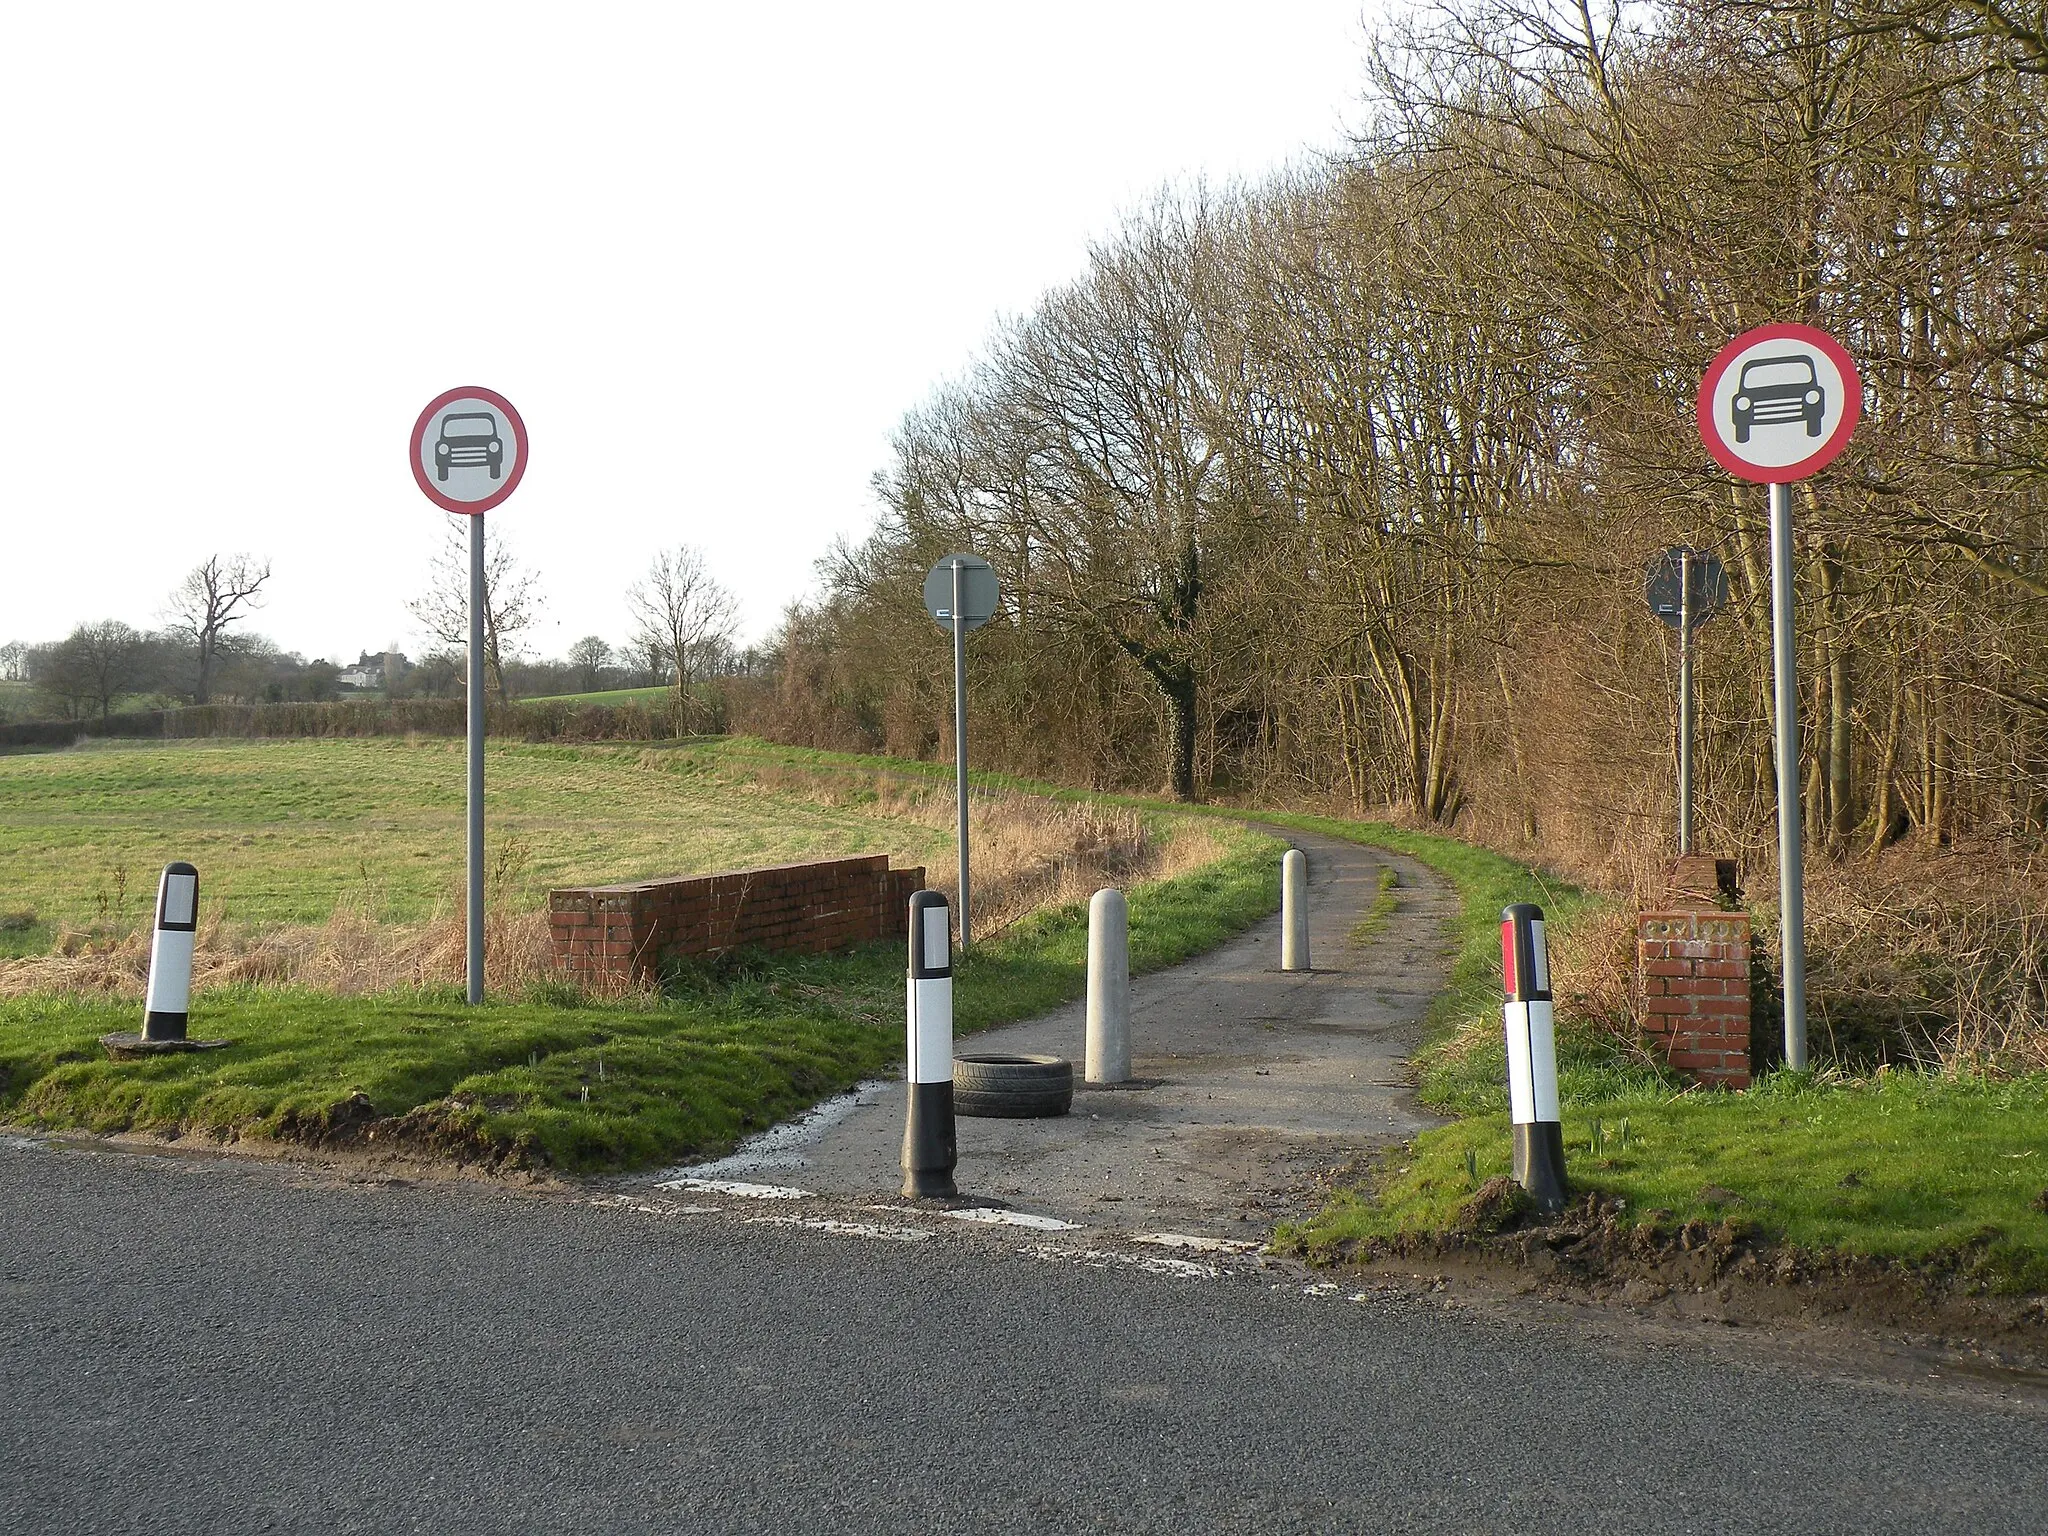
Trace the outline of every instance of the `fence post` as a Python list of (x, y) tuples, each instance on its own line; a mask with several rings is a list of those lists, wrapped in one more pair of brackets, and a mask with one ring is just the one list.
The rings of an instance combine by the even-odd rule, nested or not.
[(938, 891), (919, 890), (909, 900), (909, 962), (907, 988), (907, 1117), (902, 1156), (904, 1196), (916, 1198), (945, 1198), (957, 1194), (953, 1174), (957, 1161), (953, 1088), (953, 985), (950, 907)]
[(1504, 1011), (1510, 1094), (1513, 1175), (1541, 1210), (1562, 1210), (1567, 1196), (1557, 1080), (1553, 1007), (1543, 913), (1535, 904), (1519, 903), (1503, 909), (1501, 930), (1506, 1000)]
[(142, 1035), (142, 1041), (181, 1041), (187, 1038), (190, 987), (198, 913), (198, 872), (193, 865), (181, 861), (167, 864), (160, 879)]
[(1131, 1077), (1130, 1002), (1127, 899), (1119, 889), (1107, 888), (1097, 891), (1090, 901), (1087, 989), (1085, 1080), (1090, 1083), (1123, 1083)]
[(1282, 860), (1282, 971), (1307, 971), (1312, 969), (1309, 950), (1306, 886), (1307, 871), (1305, 854), (1300, 849), (1289, 849)]

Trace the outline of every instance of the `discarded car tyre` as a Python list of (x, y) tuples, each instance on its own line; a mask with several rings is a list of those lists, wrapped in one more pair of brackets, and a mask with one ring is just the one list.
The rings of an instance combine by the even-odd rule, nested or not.
[(1060, 1116), (1069, 1112), (1073, 1095), (1073, 1067), (1068, 1059), (1044, 1055), (979, 1054), (954, 1058), (953, 1105), (956, 1115), (987, 1117), (1022, 1118)]

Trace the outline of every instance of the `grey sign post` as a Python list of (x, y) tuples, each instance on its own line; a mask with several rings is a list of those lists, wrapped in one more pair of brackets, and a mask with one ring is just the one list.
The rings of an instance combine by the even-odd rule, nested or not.
[(1825, 333), (1802, 324), (1771, 324), (1748, 331), (1724, 346), (1706, 370), (1695, 405), (1702, 443), (1717, 463), (1737, 477), (1769, 486), (1776, 773), (1778, 805), (1785, 1062), (1793, 1071), (1807, 1068), (1803, 917), (1803, 853), (1800, 804), (1798, 702), (1793, 621), (1794, 588), (1790, 485), (1814, 475), (1843, 451), (1861, 415), (1863, 386), (1847, 350)]
[(1651, 565), (1646, 592), (1650, 609), (1662, 622), (1678, 630), (1680, 643), (1679, 794), (1679, 850), (1682, 856), (1693, 853), (1694, 686), (1693, 681), (1694, 632), (1725, 608), (1728, 592), (1727, 574), (1721, 561), (1713, 554), (1686, 547), (1666, 549)]
[(484, 802), (486, 558), (484, 514), (507, 499), (523, 477), (528, 459), (527, 432), (517, 410), (500, 393), (471, 385), (445, 392), (429, 403), (415, 423), (410, 444), (411, 467), (417, 485), (442, 510), (470, 517), (470, 576), (468, 606), (466, 818), (467, 928), (466, 965), (467, 1002), (478, 1005), (484, 998)]
[(941, 626), (950, 630), (953, 641), (958, 873), (958, 936), (963, 952), (969, 944), (969, 872), (968, 787), (965, 673), (965, 632), (983, 625), (995, 614), (999, 598), (998, 582), (990, 563), (970, 554), (951, 554), (934, 564), (924, 581), (923, 596), (926, 609)]

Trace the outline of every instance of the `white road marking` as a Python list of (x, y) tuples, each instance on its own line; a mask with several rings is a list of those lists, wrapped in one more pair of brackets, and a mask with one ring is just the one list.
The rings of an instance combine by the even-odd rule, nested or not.
[(1017, 1251), (1026, 1255), (1048, 1261), (1081, 1263), (1097, 1268), (1107, 1268), (1113, 1264), (1121, 1264), (1155, 1274), (1180, 1278), (1219, 1279), (1222, 1272), (1212, 1266), (1191, 1261), (1094, 1249), (1076, 1249), (1050, 1243), (1027, 1244)]
[(667, 1218), (685, 1215), (712, 1214), (723, 1210), (720, 1206), (689, 1204), (685, 1205), (670, 1201), (644, 1201), (628, 1195), (615, 1195), (593, 1199), (592, 1203), (598, 1207), (630, 1211), (634, 1213)]
[(1339, 1288), (1335, 1282), (1322, 1282), (1308, 1285), (1302, 1288), (1302, 1294), (1312, 1296), (1326, 1296), (1337, 1295)]
[(804, 1114), (746, 1139), (730, 1155), (715, 1161), (669, 1170), (671, 1174), (709, 1178), (777, 1169), (797, 1169), (809, 1166), (809, 1148), (824, 1132), (853, 1114), (856, 1109), (875, 1102), (878, 1092), (895, 1086), (892, 1080), (873, 1080), (859, 1085), (852, 1091), (821, 1103)]
[(1160, 1232), (1136, 1234), (1131, 1241), (1168, 1248), (1218, 1253), (1243, 1254), (1255, 1252), (1259, 1245), (1249, 1242), (1196, 1235)]
[(1009, 1225), (1047, 1231), (1078, 1230), (1077, 1224), (1050, 1217), (1028, 1213), (988, 1207), (974, 1207), (948, 1210), (942, 1213), (952, 1219), (981, 1223)]
[(813, 1198), (812, 1192), (798, 1188), (745, 1182), (686, 1177), (664, 1182), (654, 1187), (666, 1190), (684, 1190), (727, 1195), (732, 1197), (767, 1200), (798, 1200)]
[(840, 1235), (866, 1237), (907, 1243), (928, 1240), (934, 1234), (925, 1230), (822, 1218), (810, 1218), (791, 1216), (765, 1215), (747, 1218), (748, 1224), (769, 1224), (800, 1227)]

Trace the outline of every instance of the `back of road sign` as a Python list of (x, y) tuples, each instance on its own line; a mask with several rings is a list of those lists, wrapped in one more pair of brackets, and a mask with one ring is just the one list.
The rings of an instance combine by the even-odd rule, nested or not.
[(931, 615), (941, 626), (950, 628), (953, 622), (954, 570), (958, 565), (963, 628), (974, 629), (986, 624), (998, 609), (999, 593), (996, 575), (988, 562), (972, 554), (952, 554), (940, 560), (928, 574), (923, 587), (924, 604)]
[(1646, 583), (1646, 597), (1652, 613), (1670, 628), (1679, 628), (1682, 622), (1683, 572), (1689, 566), (1692, 587), (1691, 620), (1695, 630), (1725, 608), (1730, 591), (1725, 567), (1717, 556), (1703, 551), (1672, 548), (1663, 551), (1651, 562)]

